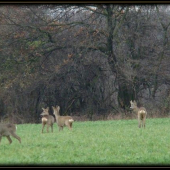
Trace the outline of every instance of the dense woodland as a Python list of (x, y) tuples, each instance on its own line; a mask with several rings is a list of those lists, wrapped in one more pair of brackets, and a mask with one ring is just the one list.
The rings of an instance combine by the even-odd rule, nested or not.
[(0, 69), (0, 117), (1, 121), (9, 120), (15, 123), (36, 123), (40, 122), (40, 115), (42, 111), (42, 107), (50, 107), (50, 114), (52, 114), (52, 106), (60, 105), (60, 114), (74, 116), (76, 120), (80, 120), (81, 116), (90, 120), (97, 120), (94, 117), (105, 119), (109, 117), (120, 116), (120, 118), (125, 118), (132, 117), (133, 113), (130, 109), (130, 100), (136, 100), (139, 106), (145, 106), (148, 111), (148, 117), (158, 117), (169, 116), (170, 112), (170, 23), (170, 5), (152, 4), (153, 5), (125, 4), (33, 4), (29, 5), (25, 4), (2, 4), (0, 7)]

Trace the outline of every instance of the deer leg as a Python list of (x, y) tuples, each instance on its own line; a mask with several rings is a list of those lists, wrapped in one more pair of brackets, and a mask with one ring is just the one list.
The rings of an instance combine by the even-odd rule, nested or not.
[(138, 114), (138, 126), (140, 129), (141, 125), (140, 114), (139, 116)]
[(12, 141), (10, 137), (11, 136), (6, 136), (10, 144), (12, 143)]
[(138, 127), (141, 128), (141, 123), (139, 123)]
[(65, 124), (69, 129), (70, 131), (71, 129), (71, 122), (67, 121), (66, 120)]
[(59, 131), (62, 130), (63, 130), (63, 126), (59, 126)]
[(49, 124), (47, 124), (47, 132), (49, 132)]
[(70, 131), (70, 125), (68, 124), (67, 126)]
[(143, 120), (143, 123), (144, 129), (145, 127), (146, 115)]
[(68, 125), (67, 125), (70, 131), (72, 128), (72, 123), (68, 123)]
[(45, 125), (43, 122), (42, 127), (42, 132), (43, 134), (43, 130)]
[(11, 135), (15, 138), (21, 143), (21, 138), (13, 132), (11, 132)]
[(143, 128), (145, 128), (145, 119), (144, 117), (142, 121), (143, 125)]
[(72, 130), (72, 123), (70, 123), (70, 127)]
[(53, 123), (51, 126), (51, 130), (53, 133)]

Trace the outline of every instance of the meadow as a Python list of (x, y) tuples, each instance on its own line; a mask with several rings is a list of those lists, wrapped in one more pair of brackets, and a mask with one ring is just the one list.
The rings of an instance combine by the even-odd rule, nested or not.
[(138, 123), (136, 119), (128, 120), (118, 120), (96, 121), (85, 121), (83, 122), (75, 121), (71, 132), (66, 126), (64, 130), (59, 132), (56, 123), (54, 125), (54, 131), (47, 133), (45, 127), (43, 135), (41, 132), (42, 124), (21, 124), (17, 125), (17, 134), (21, 137), (22, 143), (20, 144), (16, 139), (12, 137), (13, 142), (10, 146), (6, 137), (2, 138), (0, 146), (1, 153), (0, 160), (0, 166), (73, 166), (161, 166), (168, 166), (170, 163), (170, 132), (169, 134), (170, 126), (170, 118), (154, 118), (150, 119), (146, 119), (146, 129), (138, 128)]

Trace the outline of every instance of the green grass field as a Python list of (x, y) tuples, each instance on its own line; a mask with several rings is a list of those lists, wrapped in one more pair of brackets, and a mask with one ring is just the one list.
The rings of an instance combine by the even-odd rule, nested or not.
[(59, 132), (56, 123), (54, 125), (54, 132), (47, 133), (45, 127), (43, 135), (41, 132), (42, 124), (23, 124), (17, 125), (17, 134), (21, 137), (22, 143), (20, 144), (16, 139), (12, 137), (13, 142), (10, 146), (6, 137), (2, 138), (0, 146), (1, 153), (0, 160), (0, 166), (27, 166), (31, 165), (38, 166), (161, 166), (166, 166), (170, 164), (170, 119), (168, 118), (146, 119), (146, 129), (138, 128), (138, 123), (136, 119), (130, 120), (120, 120), (98, 121), (74, 122), (72, 132), (66, 126), (64, 130)]

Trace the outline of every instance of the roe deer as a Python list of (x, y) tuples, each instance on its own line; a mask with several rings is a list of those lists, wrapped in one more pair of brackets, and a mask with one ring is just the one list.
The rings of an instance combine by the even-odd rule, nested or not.
[(17, 139), (21, 144), (21, 139), (17, 134), (16, 136), (16, 132), (17, 126), (15, 124), (7, 123), (0, 123), (0, 143), (2, 138), (3, 137), (7, 137), (8, 140), (11, 145), (12, 141), (10, 137), (10, 135)]
[(51, 125), (51, 131), (53, 132), (54, 117), (51, 115), (49, 115), (49, 107), (45, 108), (47, 109), (43, 108), (42, 107), (43, 111), (40, 115), (42, 116), (42, 132), (43, 134), (43, 130), (46, 124), (47, 124), (47, 132), (49, 132), (49, 128)]
[(147, 112), (145, 108), (143, 107), (137, 107), (137, 105), (136, 101), (131, 101), (133, 100), (130, 101), (131, 107), (130, 108), (134, 110), (136, 113), (137, 111), (138, 119), (138, 125), (140, 129), (142, 123), (142, 127), (146, 128), (145, 127), (145, 123)]
[(62, 128), (65, 126), (67, 126), (71, 131), (72, 127), (72, 124), (74, 121), (72, 117), (70, 116), (60, 116), (59, 112), (60, 108), (60, 106), (53, 107), (52, 105), (53, 111), (54, 116), (55, 114), (57, 124), (59, 128), (59, 131), (64, 129)]

